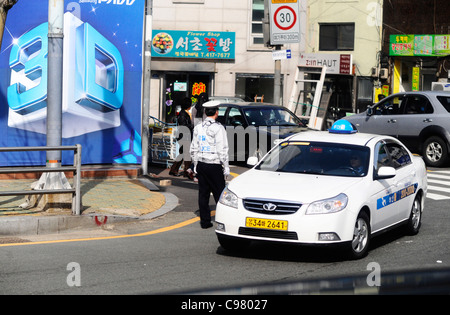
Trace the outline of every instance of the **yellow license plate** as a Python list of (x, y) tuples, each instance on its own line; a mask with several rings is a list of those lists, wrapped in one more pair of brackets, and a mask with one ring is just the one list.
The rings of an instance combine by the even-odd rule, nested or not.
[(246, 227), (259, 228), (263, 229), (278, 230), (287, 230), (288, 228), (288, 221), (279, 220), (265, 219), (247, 217), (246, 220)]

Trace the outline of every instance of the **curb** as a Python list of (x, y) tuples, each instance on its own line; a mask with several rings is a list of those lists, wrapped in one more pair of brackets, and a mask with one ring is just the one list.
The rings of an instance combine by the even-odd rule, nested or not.
[[(36, 235), (50, 233), (55, 233), (83, 227), (86, 228), (92, 228), (99, 227), (106, 224), (121, 222), (128, 222), (142, 220), (150, 220), (161, 216), (169, 212), (178, 206), (178, 199), (174, 194), (166, 192), (160, 192), (165, 198), (165, 202), (162, 207), (148, 214), (141, 216), (128, 216), (112, 214), (110, 215), (103, 213), (99, 214), (93, 213), (77, 216), (66, 215), (56, 216), (19, 216), (0, 218), (0, 236)], [(159, 188), (149, 180), (145, 178), (139, 178), (140, 182), (151, 191), (159, 191)]]

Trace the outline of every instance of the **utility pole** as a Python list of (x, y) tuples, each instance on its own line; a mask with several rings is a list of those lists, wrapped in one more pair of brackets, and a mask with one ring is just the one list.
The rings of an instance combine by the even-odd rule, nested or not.
[[(62, 118), (63, 60), (64, 14), (64, 0), (48, 0), (48, 69), (47, 92), (47, 147), (62, 146)], [(42, 174), (40, 181), (42, 186), (46, 189), (58, 189), (71, 188), (63, 172), (52, 172)], [(54, 151), (47, 151), (46, 158), (46, 168), (60, 167), (62, 154), (59, 149)]]
[(149, 149), (149, 123), (150, 101), (151, 72), (151, 55), (152, 33), (152, 18), (153, 0), (146, 0), (145, 13), (145, 40), (144, 63), (143, 87), (142, 116), (142, 163), (142, 171), (143, 175), (148, 175)]
[[(47, 147), (52, 147), (61, 146), (62, 142), (62, 103), (63, 71), (63, 48), (64, 26), (64, 0), (48, 0), (48, 60), (47, 97), (47, 117), (46, 121), (47, 127)], [(47, 190), (70, 189), (71, 187), (63, 172), (44, 172), (41, 176), (38, 182), (33, 184), (32, 188), (36, 190)], [(62, 155), (60, 150), (46, 151), (46, 168), (54, 168), (61, 167), (61, 157)], [(44, 195), (39, 204), (65, 202), (71, 202), (65, 198), (67, 194), (57, 195)], [(27, 196), (24, 204), (19, 206), (23, 208), (29, 208), (34, 207), (37, 200), (31, 196)]]
[[(280, 104), (281, 94), (281, 60), (275, 60), (274, 80), (274, 104), (278, 105), (282, 105)], [(276, 45), (274, 50), (281, 50), (281, 45)]]

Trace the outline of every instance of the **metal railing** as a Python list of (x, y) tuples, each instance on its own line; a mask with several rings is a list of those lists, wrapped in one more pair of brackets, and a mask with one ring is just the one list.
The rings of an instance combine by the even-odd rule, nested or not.
[(53, 194), (65, 194), (72, 193), (72, 213), (75, 215), (81, 215), (81, 191), (80, 187), (81, 177), (81, 145), (78, 144), (74, 146), (58, 146), (50, 147), (52, 146), (32, 147), (0, 147), (0, 152), (35, 151), (68, 151), (66, 150), (74, 151), (74, 161), (73, 166), (49, 167), (4, 167), (0, 168), (0, 174), (13, 173), (31, 173), (64, 172), (73, 172), (73, 189), (50, 189), (34, 190), (12, 191), (0, 191), (0, 196), (36, 195)]

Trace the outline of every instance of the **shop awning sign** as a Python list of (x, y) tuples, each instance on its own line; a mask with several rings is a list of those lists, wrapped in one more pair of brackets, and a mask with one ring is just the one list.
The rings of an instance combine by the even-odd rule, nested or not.
[(304, 53), (300, 55), (299, 64), (300, 66), (311, 67), (315, 67), (326, 66), (327, 74), (341, 74), (352, 75), (352, 54), (324, 54), (308, 53)]
[(398, 35), (390, 35), (390, 42), (389, 55), (392, 56), (443, 56), (450, 55), (450, 34), (429, 35), (403, 34)]
[(235, 59), (235, 32), (194, 31), (162, 30), (153, 30), (152, 51), (152, 57), (175, 58), (213, 59), (224, 60)]

